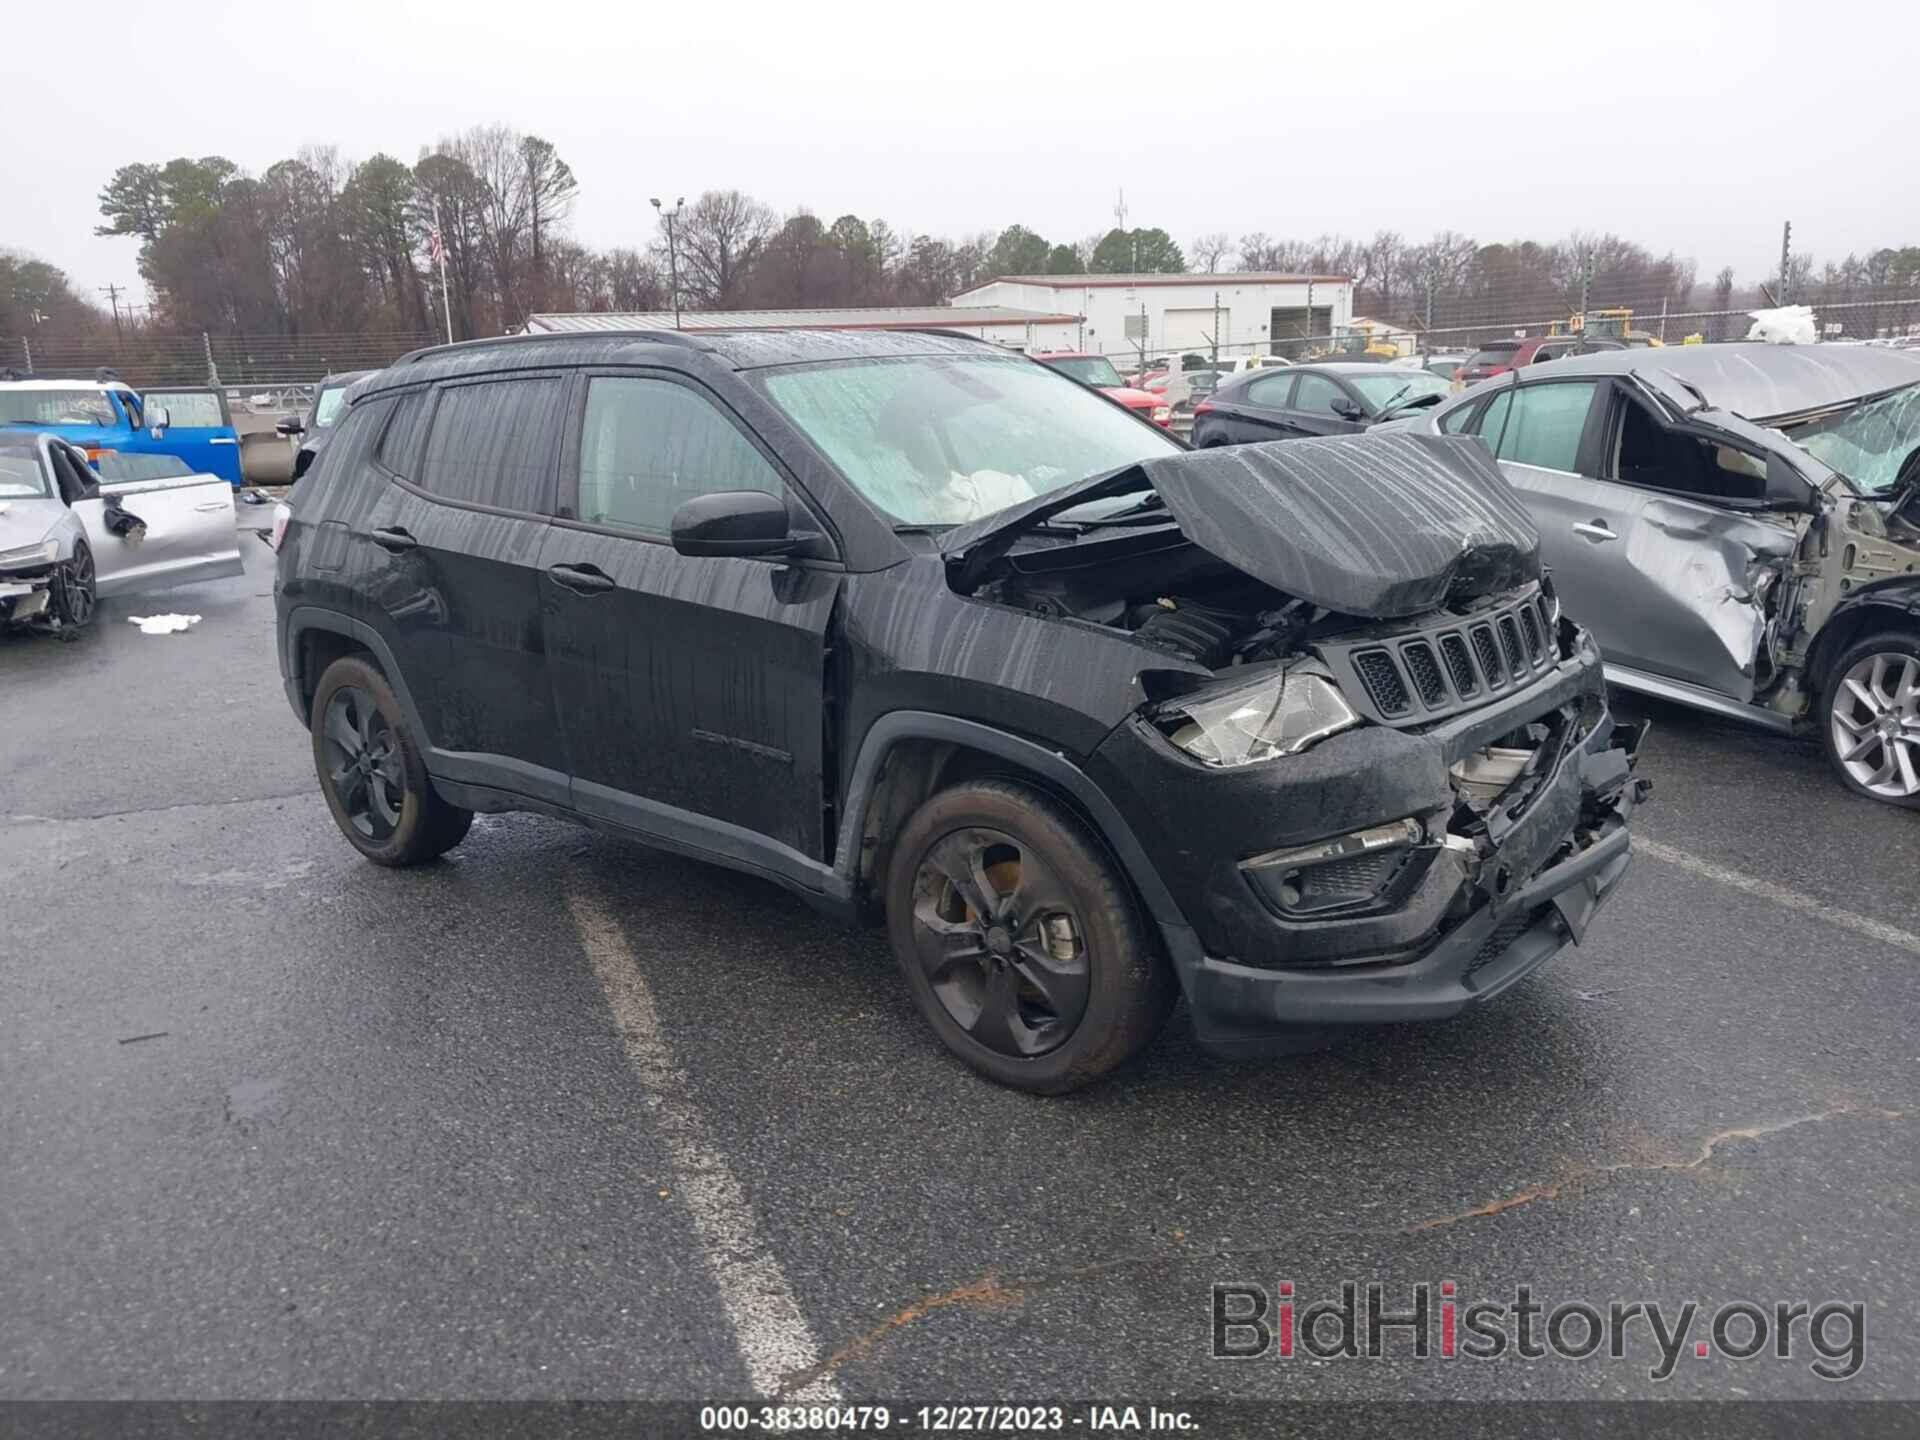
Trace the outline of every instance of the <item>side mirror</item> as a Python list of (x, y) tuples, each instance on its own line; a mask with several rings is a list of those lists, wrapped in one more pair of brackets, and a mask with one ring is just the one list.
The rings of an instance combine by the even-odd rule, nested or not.
[(156, 439), (161, 438), (170, 425), (170, 409), (165, 406), (160, 406), (145, 415), (147, 419), (152, 437)]
[(791, 533), (787, 506), (780, 497), (761, 491), (726, 491), (696, 497), (683, 504), (672, 517), (670, 534), (675, 551), (686, 556), (756, 556), (786, 554), (796, 548), (799, 539)]
[(275, 429), (280, 435), (290, 438), (304, 434), (306, 429), (305, 425), (298, 417), (284, 419), (276, 424)]
[(1336, 398), (1332, 403), (1333, 412), (1346, 420), (1357, 420), (1363, 418), (1364, 412), (1361, 406), (1350, 398), (1342, 396)]
[(1767, 455), (1764, 488), (1764, 502), (1768, 509), (1807, 511), (1813, 508), (1811, 486), (1783, 455), (1771, 452)]

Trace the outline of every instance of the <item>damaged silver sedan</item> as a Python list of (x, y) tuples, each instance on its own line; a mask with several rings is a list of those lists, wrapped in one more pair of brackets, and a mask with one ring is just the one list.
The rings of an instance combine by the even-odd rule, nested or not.
[(1742, 344), (1609, 352), (1567, 360), (1478, 387), (1410, 428), (1482, 437), (1528, 505), (1542, 534), (1542, 553), (1565, 605), (1599, 641), (1612, 684), (1821, 741), (1844, 784), (1869, 798), (1920, 809), (1920, 382), (1920, 358), (1867, 347)]
[(100, 452), (97, 472), (87, 453), (59, 438), (38, 431), (0, 431), (0, 624), (41, 628), (72, 639), (92, 623), (99, 598), (153, 590), (242, 572), (231, 486), (220, 477), (191, 473), (177, 457)]

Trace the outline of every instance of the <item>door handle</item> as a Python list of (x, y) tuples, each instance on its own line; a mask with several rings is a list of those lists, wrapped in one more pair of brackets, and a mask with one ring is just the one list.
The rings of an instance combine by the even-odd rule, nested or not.
[(1573, 532), (1596, 543), (1617, 540), (1619, 536), (1600, 519), (1589, 522), (1576, 523), (1571, 527)]
[(370, 535), (373, 543), (390, 552), (397, 554), (412, 550), (417, 547), (418, 541), (402, 527), (373, 530)]
[(592, 595), (615, 589), (615, 581), (592, 565), (560, 565), (550, 566), (548, 573), (558, 585), (575, 593), (583, 595)]
[(223, 500), (221, 501), (211, 501), (198, 504), (194, 506), (195, 512), (208, 513), (224, 510), (229, 507), (229, 501)]

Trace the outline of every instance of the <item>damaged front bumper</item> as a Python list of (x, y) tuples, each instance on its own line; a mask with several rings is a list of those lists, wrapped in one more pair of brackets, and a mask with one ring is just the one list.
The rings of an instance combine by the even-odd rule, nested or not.
[[(1597, 654), (1583, 635), (1573, 656), (1527, 690), (1417, 734), (1372, 728), (1330, 741), (1296, 758), (1215, 776), (1205, 809), (1214, 843), (1199, 851), (1159, 831), (1174, 870), (1172, 890), (1192, 925), (1161, 925), (1201, 1042), (1215, 1052), (1246, 1055), (1314, 1048), (1345, 1027), (1444, 1018), (1495, 996), (1584, 934), (1595, 913), (1616, 889), (1631, 862), (1627, 820), (1650, 786), (1632, 773), (1641, 731), (1615, 725), (1606, 707)], [(1394, 882), (1381, 886), (1379, 905), (1335, 906), (1318, 915), (1304, 882), (1281, 891), (1280, 879), (1298, 880), (1285, 859), (1331, 837), (1348, 837), (1341, 861), (1374, 863), (1369, 846), (1394, 843), (1400, 829), (1415, 839)], [(1457, 764), (1517, 728), (1542, 722), (1549, 728), (1540, 762), (1467, 836), (1458, 824)], [(1221, 856), (1219, 837), (1240, 835), (1281, 840)], [(1166, 791), (1141, 797), (1150, 810)], [(1123, 768), (1139, 776), (1140, 755)], [(1137, 730), (1129, 743), (1153, 743)]]
[(8, 572), (0, 574), (0, 624), (24, 623), (45, 619), (50, 611), (52, 573), (51, 566), (33, 573)]

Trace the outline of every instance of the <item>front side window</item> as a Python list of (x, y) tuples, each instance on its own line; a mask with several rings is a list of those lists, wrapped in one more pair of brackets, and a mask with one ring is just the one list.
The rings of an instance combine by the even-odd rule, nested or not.
[(750, 490), (786, 497), (786, 486), (771, 464), (711, 401), (683, 384), (652, 378), (598, 377), (590, 381), (580, 451), (578, 518), (587, 523), (617, 526), (663, 536), (670, 532), (673, 515), (688, 500), (711, 493)]
[(1337, 416), (1336, 402), (1345, 397), (1344, 393), (1336, 383), (1322, 375), (1300, 374), (1291, 407), (1298, 411), (1329, 416)]
[(36, 387), (0, 390), (0, 423), (23, 423), (45, 425), (113, 426), (117, 423), (115, 411), (106, 392), (99, 388), (52, 389)]
[(173, 455), (112, 450), (102, 452), (93, 464), (103, 483), (120, 483), (182, 477), (195, 473), (182, 458)]
[(1579, 447), (1595, 391), (1594, 382), (1571, 382), (1513, 387), (1490, 402), (1480, 432), (1498, 459), (1514, 463), (1569, 472), (1576, 471)]
[(156, 416), (162, 407), (168, 411), (170, 425), (177, 427), (204, 428), (224, 426), (227, 422), (223, 415), (219, 397), (209, 391), (188, 391), (184, 392), (148, 392), (144, 398), (144, 408), (147, 414)]
[(450, 386), (440, 392), (415, 483), (437, 498), (523, 512), (549, 513), (554, 458), (562, 428), (566, 387), (561, 377), (529, 377)]
[(770, 399), (864, 497), (900, 524), (916, 526), (957, 524), (1148, 458), (1182, 453), (1178, 443), (1100, 397), (1069, 383), (1045, 367), (1007, 358), (971, 355), (910, 357), (797, 367), (771, 374), (763, 383)]
[(390, 473), (405, 477), (411, 474), (427, 416), (430, 398), (429, 391), (416, 391), (400, 395), (393, 403), (393, 415), (380, 439), (376, 457), (378, 463)]

